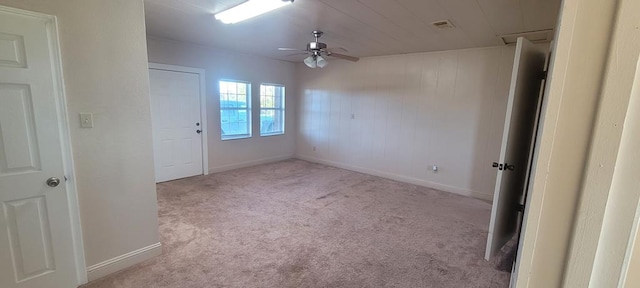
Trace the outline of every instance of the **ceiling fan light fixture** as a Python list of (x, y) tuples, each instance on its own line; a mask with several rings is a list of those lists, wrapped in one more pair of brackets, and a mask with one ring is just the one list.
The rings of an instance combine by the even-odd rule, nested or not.
[(316, 59), (316, 63), (317, 67), (322, 68), (323, 68), (328, 65), (328, 63), (323, 57), (319, 56), (317, 56)]
[(317, 63), (315, 57), (316, 57), (315, 55), (311, 55), (304, 59), (304, 64), (310, 68), (315, 68), (317, 67)]
[(278, 48), (278, 50), (283, 51), (298, 51), (302, 53), (291, 54), (286, 56), (292, 56), (302, 54), (306, 54), (308, 55), (303, 61), (306, 66), (310, 68), (323, 68), (327, 66), (329, 62), (321, 55), (338, 58), (354, 62), (356, 62), (360, 59), (357, 57), (336, 53), (332, 51), (338, 50), (342, 50), (346, 52), (347, 50), (343, 48), (327, 48), (327, 45), (325, 43), (319, 42), (319, 37), (322, 36), (323, 32), (315, 29), (312, 33), (315, 37), (315, 41), (308, 43), (305, 50), (301, 50), (293, 48)]
[(282, 7), (292, 3), (295, 0), (249, 0), (238, 5), (214, 15), (215, 18), (226, 24), (234, 24), (268, 12)]

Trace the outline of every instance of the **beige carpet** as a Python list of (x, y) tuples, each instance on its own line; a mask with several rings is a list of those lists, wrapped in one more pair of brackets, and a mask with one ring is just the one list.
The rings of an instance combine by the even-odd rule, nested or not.
[(498, 268), (498, 259), (487, 263), (483, 258), (491, 206), (483, 201), (300, 160), (289, 160), (216, 174), (173, 181), (158, 185), (160, 232), (164, 252), (161, 256), (83, 286), (87, 288), (108, 287), (421, 287), (508, 287), (509, 273)]

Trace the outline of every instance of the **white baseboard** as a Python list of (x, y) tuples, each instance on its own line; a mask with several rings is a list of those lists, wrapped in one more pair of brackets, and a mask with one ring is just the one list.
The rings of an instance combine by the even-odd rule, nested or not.
[(162, 251), (161, 243), (156, 243), (122, 255), (113, 258), (91, 266), (87, 267), (87, 274), (88, 282), (108, 275), (129, 267), (152, 258), (160, 255)]
[(260, 159), (256, 160), (248, 161), (237, 163), (226, 165), (216, 167), (212, 167), (209, 169), (209, 173), (215, 173), (227, 171), (242, 168), (268, 163), (280, 161), (289, 159), (294, 158), (294, 155), (283, 155), (285, 156), (280, 156)]
[(357, 166), (354, 166), (342, 163), (331, 161), (303, 155), (296, 155), (295, 157), (302, 160), (323, 164), (349, 170), (372, 175), (385, 178), (416, 185), (435, 189), (456, 194), (462, 195), (489, 201), (493, 201), (493, 195), (486, 193), (442, 184), (406, 176), (381, 171)]

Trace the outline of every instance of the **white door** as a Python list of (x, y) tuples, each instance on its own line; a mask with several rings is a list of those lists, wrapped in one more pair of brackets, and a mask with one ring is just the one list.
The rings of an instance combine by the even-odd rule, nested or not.
[(546, 54), (543, 49), (520, 37), (517, 42), (515, 57), (508, 99), (508, 103), (500, 154), (499, 163), (495, 164), (498, 169), (485, 257), (488, 260), (500, 250), (515, 234), (517, 230), (520, 208), (520, 202), (525, 190), (530, 156), (532, 147), (538, 109), (540, 90), (543, 77)]
[(203, 124), (201, 120), (200, 92), (201, 86), (199, 74), (150, 68), (151, 108), (152, 112), (154, 151), (156, 182), (160, 182), (203, 174), (203, 143), (202, 138)]
[[(62, 156), (62, 148), (58, 114), (54, 82), (54, 65), (48, 37), (55, 37), (46, 25), (55, 25), (51, 18), (41, 17), (18, 13), (0, 6), (0, 206), (0, 287), (77, 287), (70, 217)], [(57, 185), (55, 179), (60, 179)]]

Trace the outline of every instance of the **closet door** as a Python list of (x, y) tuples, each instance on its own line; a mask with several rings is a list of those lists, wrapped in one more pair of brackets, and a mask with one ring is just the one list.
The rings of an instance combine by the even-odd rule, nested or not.
[(499, 161), (492, 164), (498, 169), (485, 257), (488, 260), (500, 250), (516, 233), (520, 209), (520, 202), (526, 188), (530, 155), (532, 151), (533, 141), (540, 97), (540, 90), (543, 77), (546, 54), (543, 49), (520, 37), (517, 42), (514, 64), (513, 68)]

